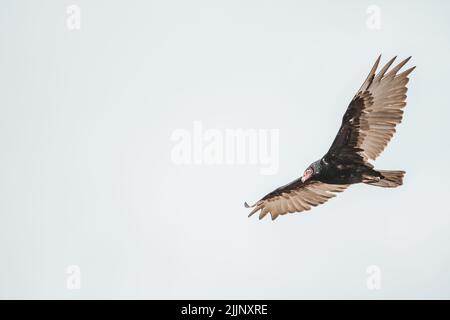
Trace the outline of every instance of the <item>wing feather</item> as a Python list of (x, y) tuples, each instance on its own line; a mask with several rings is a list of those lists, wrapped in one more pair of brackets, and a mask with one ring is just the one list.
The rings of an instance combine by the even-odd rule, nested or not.
[[(330, 199), (336, 196), (336, 193), (344, 191), (349, 185), (337, 185), (327, 184), (317, 181), (308, 181), (303, 184), (299, 178), (291, 183), (275, 190), (264, 197), (252, 206), (253, 210), (250, 212), (249, 217), (259, 211), (259, 219), (263, 218), (270, 213), (273, 221), (279, 216), (289, 213), (301, 212), (309, 210), (313, 207), (324, 203)], [(246, 207), (249, 207), (246, 203)]]
[(403, 109), (406, 105), (408, 76), (416, 67), (412, 67), (400, 73), (399, 72), (405, 64), (409, 61), (411, 57), (404, 60), (392, 68), (391, 67), (396, 58), (393, 58), (376, 74), (381, 55), (376, 61), (367, 78), (351, 102), (344, 115), (340, 129), (326, 156), (350, 160), (357, 162), (366, 162), (369, 160), (375, 160), (385, 148), (390, 141), (396, 131), (397, 124), (401, 123), (403, 115)]

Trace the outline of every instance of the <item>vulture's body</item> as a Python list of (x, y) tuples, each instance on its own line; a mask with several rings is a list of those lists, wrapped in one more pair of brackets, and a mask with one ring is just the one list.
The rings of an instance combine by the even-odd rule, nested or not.
[(376, 73), (381, 57), (378, 57), (367, 78), (350, 103), (343, 117), (340, 129), (328, 152), (320, 159), (310, 165), (301, 177), (288, 184), (277, 189), (268, 194), (252, 206), (250, 216), (259, 211), (260, 219), (270, 213), (273, 220), (282, 214), (306, 211), (325, 202), (330, 198), (334, 197), (336, 193), (344, 191), (349, 185), (357, 183), (364, 183), (376, 186), (392, 188), (402, 184), (405, 171), (376, 170), (369, 160), (375, 160), (384, 149), (394, 134), (396, 125), (401, 122), (406, 100), (408, 77), (415, 67), (410, 68), (400, 73), (400, 69), (408, 62), (409, 58), (390, 69), (395, 59), (391, 59), (380, 71)]

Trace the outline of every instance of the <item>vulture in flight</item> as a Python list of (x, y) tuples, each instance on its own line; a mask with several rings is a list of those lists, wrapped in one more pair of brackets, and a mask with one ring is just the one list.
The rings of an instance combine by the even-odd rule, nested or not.
[(368, 76), (350, 103), (343, 117), (341, 126), (328, 152), (320, 159), (314, 162), (304, 171), (303, 176), (271, 192), (251, 206), (245, 203), (246, 208), (253, 208), (248, 217), (259, 211), (260, 220), (270, 213), (272, 221), (281, 215), (309, 210), (313, 207), (323, 203), (351, 185), (357, 183), (363, 183), (378, 187), (395, 188), (403, 184), (404, 171), (376, 170), (369, 160), (375, 160), (382, 152), (396, 131), (396, 125), (401, 122), (404, 108), (406, 104), (408, 76), (416, 67), (412, 67), (400, 73), (401, 68), (409, 61), (411, 56), (390, 69), (396, 57), (392, 58), (377, 74), (381, 54), (377, 59)]

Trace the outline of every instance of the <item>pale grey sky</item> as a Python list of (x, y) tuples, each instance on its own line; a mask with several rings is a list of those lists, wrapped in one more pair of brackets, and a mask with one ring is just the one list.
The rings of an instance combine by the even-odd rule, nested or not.
[[(3, 0), (0, 12), (0, 225), (0, 298), (257, 298), (273, 299), (322, 298), (450, 298), (450, 213), (448, 207), (449, 116), (448, 83), (450, 47), (450, 4), (446, 1), (259, 1), (255, 0), (199, 1), (21, 1)], [(402, 169), (407, 172), (404, 186), (393, 190), (357, 185), (309, 213), (285, 216), (275, 221), (249, 219), (243, 201), (254, 202), (269, 191), (298, 177), (306, 167), (326, 152), (339, 127), (343, 112), (380, 52), (384, 62), (396, 54), (400, 59), (412, 55), (411, 65), (418, 65), (410, 80), (405, 118), (393, 140), (375, 164), (379, 169)], [(176, 129), (192, 130), (195, 120), (210, 129), (279, 129), (278, 173), (263, 176), (258, 165), (178, 165), (170, 159), (174, 143), (171, 138)], [(69, 30), (66, 10), (71, 4), (80, 9), (80, 29)], [(374, 265), (380, 269), (380, 289), (367, 288), (368, 267)], [(380, 8), (380, 29), (372, 29), (367, 10), (372, 4)], [(74, 264), (80, 272), (80, 289), (66, 269)]]

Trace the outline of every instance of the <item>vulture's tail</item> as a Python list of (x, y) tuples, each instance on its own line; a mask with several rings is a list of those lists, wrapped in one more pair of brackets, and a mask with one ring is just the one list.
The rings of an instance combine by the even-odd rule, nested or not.
[(378, 170), (378, 171), (381, 175), (381, 177), (377, 177), (376, 179), (367, 177), (369, 178), (363, 180), (364, 183), (376, 186), (388, 188), (394, 188), (399, 186), (403, 184), (403, 178), (405, 174), (405, 171), (394, 171), (382, 170)]

